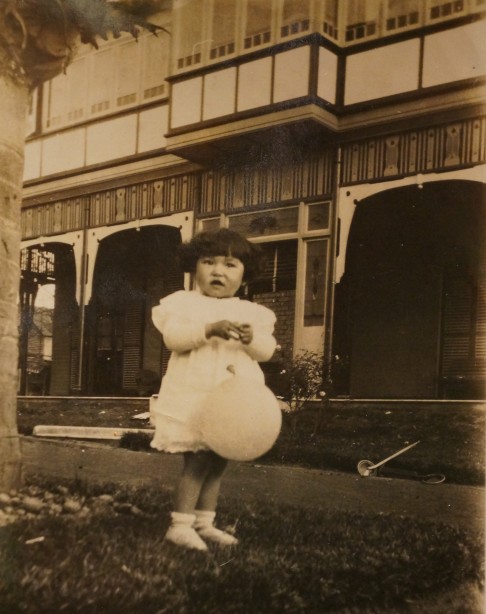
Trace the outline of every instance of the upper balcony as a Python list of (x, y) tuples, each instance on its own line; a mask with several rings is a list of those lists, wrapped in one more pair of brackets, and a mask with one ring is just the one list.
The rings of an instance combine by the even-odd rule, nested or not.
[(196, 162), (274, 158), (275, 151), (299, 153), (299, 145), (307, 150), (346, 132), (368, 130), (394, 121), (429, 120), (434, 108), (440, 114), (461, 106), (468, 112), (485, 101), (482, 76), (486, 74), (486, 41), (485, 0), (268, 0), (166, 0), (164, 10), (150, 19), (172, 34), (141, 34), (137, 42), (129, 35), (101, 42), (98, 50), (82, 45), (66, 72), (46, 83), (33, 98), (25, 160), (25, 181), (35, 183), (87, 169), (91, 171), (143, 160), (146, 165), (160, 164), (157, 155), (168, 165), (188, 160)]
[[(199, 162), (214, 158), (251, 157), (269, 143), (288, 138), (295, 152), (299, 142), (305, 148), (341, 132), (390, 121), (394, 116), (408, 119), (436, 108), (438, 112), (481, 101), (478, 85), (486, 71), (485, 22), (482, 14), (486, 9), (486, 0), (446, 2), (436, 0), (175, 0), (172, 29), (171, 86), (167, 150)], [(469, 80), (473, 86), (467, 95), (463, 91)], [(427, 104), (417, 104), (417, 98), (428, 97)]]
[(313, 33), (319, 33), (327, 40), (342, 48), (373, 40), (381, 39), (412, 30), (434, 25), (481, 12), (486, 10), (486, 0), (458, 0), (454, 1), (436, 0), (173, 0), (173, 52), (171, 72), (175, 74), (216, 63)]

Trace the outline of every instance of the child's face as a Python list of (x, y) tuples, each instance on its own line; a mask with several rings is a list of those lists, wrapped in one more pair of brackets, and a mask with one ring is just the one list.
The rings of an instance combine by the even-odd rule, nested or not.
[(239, 259), (231, 256), (203, 256), (197, 260), (195, 275), (196, 282), (203, 295), (218, 298), (226, 298), (233, 297), (241, 286), (244, 273), (244, 265)]

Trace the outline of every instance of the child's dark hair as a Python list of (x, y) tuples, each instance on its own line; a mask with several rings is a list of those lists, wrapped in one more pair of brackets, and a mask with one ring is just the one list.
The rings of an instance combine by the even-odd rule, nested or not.
[(187, 272), (194, 272), (199, 258), (206, 256), (231, 256), (240, 260), (244, 266), (244, 270), (243, 281), (250, 282), (257, 278), (260, 272), (262, 256), (262, 252), (258, 245), (253, 244), (237, 232), (223, 228), (218, 230), (198, 233), (188, 242), (181, 245), (179, 251), (181, 265), (183, 270)]

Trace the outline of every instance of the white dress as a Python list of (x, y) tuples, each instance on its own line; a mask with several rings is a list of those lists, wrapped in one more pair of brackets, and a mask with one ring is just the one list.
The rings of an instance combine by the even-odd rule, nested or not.
[[(234, 297), (228, 298), (215, 298), (206, 296), (197, 291), (179, 291), (162, 299), (152, 311), (153, 322), (163, 336), (165, 344), (172, 352), (166, 373), (163, 378), (159, 395), (154, 405), (155, 434), (151, 446), (158, 450), (169, 452), (209, 450), (197, 426), (198, 416), (206, 396), (214, 387), (232, 376), (227, 366), (232, 366), (235, 373), (262, 383), (265, 378), (258, 362), (269, 360), (277, 346), (273, 333), (276, 318), (273, 312), (264, 306)], [(205, 325), (221, 320), (251, 324), (253, 331), (253, 341), (246, 346), (238, 340), (224, 340), (218, 337), (205, 338)]]

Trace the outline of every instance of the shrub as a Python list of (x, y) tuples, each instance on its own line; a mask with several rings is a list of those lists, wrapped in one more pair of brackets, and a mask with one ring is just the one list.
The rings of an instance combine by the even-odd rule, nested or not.
[(320, 410), (316, 415), (315, 431), (319, 427), (322, 416), (322, 411), (327, 405), (334, 392), (334, 385), (333, 374), (339, 371), (342, 361), (338, 355), (325, 360), (323, 354), (305, 350), (298, 353), (293, 357), (288, 357), (284, 359), (280, 373), (274, 380), (272, 388), (274, 392), (285, 404), (283, 409), (291, 414), (290, 422), (292, 431), (296, 429), (297, 415), (308, 405), (309, 401), (320, 401)]

